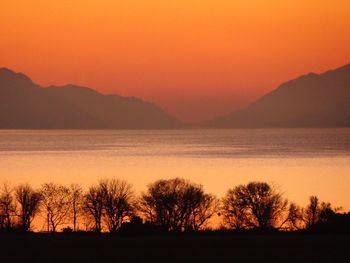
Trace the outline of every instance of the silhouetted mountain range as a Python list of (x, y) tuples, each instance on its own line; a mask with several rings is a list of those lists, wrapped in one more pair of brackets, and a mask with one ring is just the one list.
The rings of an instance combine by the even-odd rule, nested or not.
[[(74, 85), (41, 87), (33, 82), (25, 75), (2, 67), (0, 71), (0, 128), (7, 129), (120, 129), (149, 129), (182, 127), (181, 123), (154, 105), (133, 97), (124, 97), (116, 95), (104, 95), (91, 89)], [(321, 74), (311, 73), (285, 83), (256, 101), (244, 109), (213, 120), (205, 124), (206, 127), (223, 128), (303, 127), (350, 127), (350, 64)]]
[(350, 64), (337, 69), (328, 71), (322, 74), (316, 74), (312, 73), (284, 83), (275, 90), (267, 94), (256, 101), (243, 110), (235, 112), (207, 123), (207, 126), (224, 128), (237, 127), (241, 128), (278, 127), (350, 127)]
[(17, 73), (3, 67), (0, 71), (0, 128), (9, 129), (115, 129), (123, 128), (124, 129), (142, 129), (173, 128), (181, 126), (180, 122), (163, 111), (154, 105), (132, 97), (124, 97), (116, 95), (104, 95), (88, 88), (70, 85), (60, 87), (52, 86), (45, 88), (39, 86), (32, 82), (30, 78), (21, 73)]

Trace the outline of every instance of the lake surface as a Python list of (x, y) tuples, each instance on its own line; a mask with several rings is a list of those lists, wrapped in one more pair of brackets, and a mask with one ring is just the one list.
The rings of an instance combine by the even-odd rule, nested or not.
[(254, 181), (265, 181), (275, 184), (289, 199), (304, 205), (310, 195), (318, 195), (321, 200), (332, 202), (336, 206), (342, 206), (346, 210), (350, 209), (350, 129), (234, 129), (230, 130), (144, 130), (138, 131), (120, 130), (54, 130), (50, 131), (12, 130), (0, 130), (0, 180), (13, 183), (28, 182), (38, 187), (42, 182), (80, 183), (85, 186), (95, 183), (101, 178), (114, 177), (126, 179), (134, 185), (136, 191), (143, 191), (149, 183), (161, 178), (183, 177), (203, 185), (206, 190), (222, 197), (229, 188), (239, 184)]

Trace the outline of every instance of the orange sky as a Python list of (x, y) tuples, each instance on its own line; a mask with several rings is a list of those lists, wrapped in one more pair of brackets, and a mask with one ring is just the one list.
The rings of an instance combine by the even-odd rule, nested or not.
[(229, 112), (242, 106), (286, 80), (311, 71), (320, 72), (350, 62), (350, 0), (160, 0), (0, 0), (0, 67), (6, 67), (29, 74), (35, 82), (44, 85), (74, 83), (91, 87), (106, 93), (117, 93), (122, 95), (135, 96), (154, 102), (173, 115), (187, 121), (199, 121)]

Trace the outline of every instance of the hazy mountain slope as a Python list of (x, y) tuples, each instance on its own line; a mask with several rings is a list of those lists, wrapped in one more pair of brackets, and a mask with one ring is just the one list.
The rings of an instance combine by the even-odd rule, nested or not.
[(102, 122), (103, 126), (107, 128), (122, 128), (126, 127), (131, 128), (169, 128), (178, 126), (180, 124), (174, 119), (154, 105), (132, 97), (123, 97), (116, 95), (103, 95), (93, 90), (87, 88), (71, 85), (61, 87), (51, 86), (45, 89), (45, 92), (50, 95), (70, 103), (87, 115)]
[(43, 88), (35, 84), (26, 76), (22, 74), (14, 72), (8, 69), (0, 69), (0, 128), (7, 129), (15, 128), (32, 129), (51, 129), (55, 128), (59, 129), (114, 128), (171, 128), (180, 126), (179, 122), (155, 106), (151, 104), (135, 98), (130, 98), (113, 95), (103, 95), (90, 89), (76, 86), (53, 87)]
[(290, 81), (283, 84), (275, 90), (262, 97), (242, 111), (232, 113), (228, 115), (211, 122), (207, 125), (217, 127), (335, 127), (350, 126), (350, 64), (340, 68), (326, 72), (322, 74), (309, 74)]

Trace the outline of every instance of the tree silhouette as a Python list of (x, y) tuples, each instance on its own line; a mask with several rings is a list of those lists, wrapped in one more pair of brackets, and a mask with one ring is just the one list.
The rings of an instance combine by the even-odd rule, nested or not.
[(164, 180), (159, 180), (150, 185), (149, 185), (147, 193), (143, 194), (140, 203), (140, 209), (146, 217), (147, 220), (169, 231), (199, 230), (215, 212), (215, 198), (208, 194), (204, 193), (202, 186), (194, 184), (183, 179), (175, 178), (176, 179)]
[(319, 201), (317, 196), (311, 196), (309, 199), (309, 204), (306, 209), (305, 212), (305, 223), (307, 228), (310, 228), (314, 226), (318, 220), (319, 218), (319, 211), (320, 213), (319, 205)]
[(14, 219), (16, 211), (16, 207), (14, 201), (13, 193), (13, 189), (6, 183), (4, 183), (1, 189), (0, 196), (0, 229), (6, 229), (8, 230), (14, 227)]
[(223, 198), (222, 203), (222, 213), (225, 225), (226, 225), (230, 228), (237, 230), (242, 230), (249, 227), (251, 227), (247, 225), (247, 211), (246, 207), (241, 205), (239, 200), (236, 196), (232, 189), (228, 191), (230, 192), (227, 193), (225, 198)]
[(100, 181), (99, 186), (101, 192), (103, 196), (103, 216), (107, 225), (109, 232), (114, 232), (119, 229), (124, 221), (132, 215), (133, 211), (133, 195), (132, 186), (125, 181), (116, 179), (107, 179)]
[(253, 182), (230, 189), (220, 203), (216, 197), (205, 192), (202, 186), (180, 178), (164, 180), (158, 180), (149, 185), (146, 192), (137, 200), (130, 184), (123, 180), (113, 179), (105, 179), (92, 186), (85, 193), (80, 185), (74, 183), (68, 187), (53, 183), (46, 183), (42, 185), (40, 191), (36, 191), (29, 184), (21, 184), (13, 188), (6, 184), (0, 187), (0, 230), (8, 230), (18, 226), (25, 231), (30, 231), (33, 220), (37, 214), (44, 215), (47, 220), (47, 231), (57, 232), (59, 226), (67, 224), (64, 232), (77, 231), (78, 216), (81, 223), (85, 224), (87, 232), (92, 229), (96, 232), (107, 230), (112, 233), (122, 229), (123, 233), (160, 233), (164, 231), (199, 231), (205, 229), (213, 216), (218, 212), (223, 215), (224, 225), (232, 229), (241, 230), (251, 229), (295, 231), (299, 230), (322, 231), (349, 229), (349, 215), (338, 213), (339, 209), (334, 209), (330, 203), (320, 202), (317, 196), (311, 196), (306, 207), (302, 208), (293, 202), (289, 204), (275, 188), (264, 182)]
[(69, 189), (70, 195), (70, 199), (71, 211), (73, 222), (73, 231), (75, 232), (77, 229), (77, 219), (78, 215), (81, 211), (82, 207), (83, 195), (83, 190), (81, 186), (77, 184), (71, 184), (70, 188)]
[(83, 208), (86, 213), (87, 217), (92, 219), (94, 223), (94, 231), (98, 233), (100, 233), (102, 229), (102, 217), (103, 211), (104, 195), (102, 190), (101, 187), (97, 186), (91, 186), (88, 190), (84, 196), (83, 207)]
[(207, 227), (208, 222), (211, 217), (218, 212), (219, 208), (219, 200), (214, 196), (210, 194), (204, 193), (200, 191), (200, 196), (200, 200), (198, 204), (193, 208), (190, 225), (189, 227), (196, 231), (200, 230), (206, 227)]
[(323, 223), (327, 223), (337, 212), (337, 211), (341, 210), (341, 208), (337, 208), (333, 209), (331, 204), (330, 203), (322, 202), (320, 206), (319, 213), (319, 222)]
[(318, 197), (316, 196), (311, 196), (309, 200), (309, 203), (305, 210), (304, 215), (305, 228), (309, 229), (313, 228), (316, 224), (321, 223), (327, 223), (336, 213), (339, 209), (340, 208), (333, 209), (330, 203), (322, 202), (320, 204)]
[(32, 188), (29, 184), (20, 184), (22, 185), (18, 185), (15, 189), (15, 198), (19, 206), (18, 211), (19, 209), (20, 227), (25, 231), (27, 231), (31, 229), (31, 224), (35, 216), (40, 212), (41, 194), (37, 191)]
[(236, 226), (239, 228), (257, 228), (263, 230), (270, 230), (276, 228), (278, 223), (281, 219), (282, 214), (285, 212), (287, 205), (287, 200), (283, 199), (281, 194), (279, 193), (267, 183), (259, 182), (252, 182), (246, 185), (240, 185), (228, 191), (223, 201), (223, 214), (226, 219), (226, 222), (232, 222), (229, 226)]
[(59, 225), (65, 224), (70, 210), (70, 199), (69, 188), (65, 186), (59, 184), (51, 183), (46, 183), (42, 185), (41, 189), (42, 203), (46, 213), (47, 221), (47, 228), (48, 232), (53, 231), (51, 232), (56, 232)]
[(286, 219), (285, 222), (288, 226), (287, 229), (292, 231), (293, 230), (299, 230), (304, 228), (304, 222), (305, 224), (304, 215), (304, 210), (294, 203), (290, 203), (288, 210), (288, 214)]

